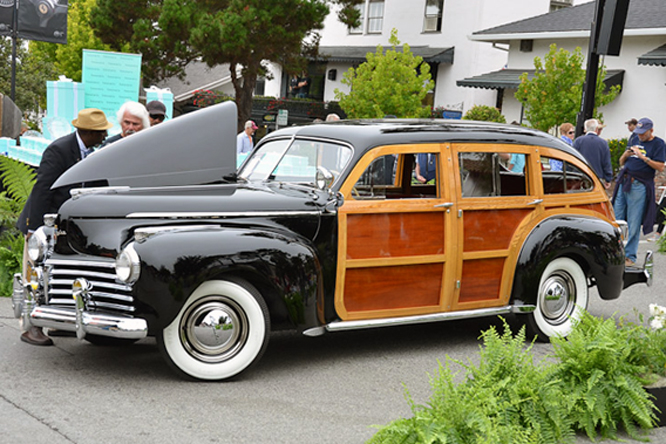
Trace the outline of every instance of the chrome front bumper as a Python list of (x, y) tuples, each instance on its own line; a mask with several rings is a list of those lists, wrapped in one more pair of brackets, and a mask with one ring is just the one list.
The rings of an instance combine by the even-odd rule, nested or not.
[(37, 305), (30, 283), (23, 285), (21, 274), (15, 274), (14, 279), (12, 301), (15, 317), (22, 319), (24, 329), (34, 326), (76, 332), (78, 338), (83, 339), (87, 334), (126, 339), (140, 339), (147, 336), (148, 328), (146, 320), (127, 316), (106, 314), (88, 311), (85, 303), (86, 299), (85, 290), (73, 291), (73, 296), (77, 302), (75, 308)]

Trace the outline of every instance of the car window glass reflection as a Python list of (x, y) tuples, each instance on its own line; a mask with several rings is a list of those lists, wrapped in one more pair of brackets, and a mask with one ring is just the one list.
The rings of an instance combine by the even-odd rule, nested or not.
[(587, 192), (592, 190), (594, 185), (593, 181), (590, 176), (568, 162), (546, 157), (541, 157), (543, 186), (545, 194), (557, 194)]
[(337, 177), (345, 168), (351, 157), (351, 148), (331, 143), (305, 140), (295, 140), (289, 146), (290, 140), (279, 140), (270, 142), (262, 145), (252, 153), (250, 158), (239, 173), (239, 177), (252, 181), (259, 180), (265, 180), (296, 183), (315, 183), (317, 167), (323, 166)]
[(527, 156), (519, 153), (503, 152), (465, 152), (459, 154), (459, 166), (461, 183), (462, 197), (522, 196), (527, 194), (526, 177), (526, 164)]
[(408, 154), (388, 154), (375, 159), (363, 173), (356, 183), (352, 191), (352, 196), (356, 199), (399, 199), (434, 198), (438, 196), (437, 178), (439, 174), (439, 155), (435, 153), (410, 153)]

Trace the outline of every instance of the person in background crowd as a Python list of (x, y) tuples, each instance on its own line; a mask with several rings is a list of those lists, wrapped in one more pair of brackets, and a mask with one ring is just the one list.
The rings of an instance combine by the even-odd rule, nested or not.
[(327, 122), (334, 121), (339, 121), (340, 119), (339, 115), (335, 113), (331, 113), (326, 116), (326, 120)]
[(297, 74), (293, 74), (291, 79), (290, 80), (289, 88), (290, 96), (291, 98), (295, 98), (298, 97), (299, 91), (299, 79)]
[(150, 127), (150, 120), (148, 112), (145, 106), (140, 103), (132, 101), (128, 101), (123, 104), (117, 113), (117, 118), (120, 123), (121, 131), (122, 132), (109, 138), (105, 141), (103, 146), (106, 146), (125, 137), (129, 136), (146, 128)]
[(631, 146), (635, 145), (639, 142), (638, 135), (634, 133), (634, 131), (638, 122), (635, 118), (631, 118), (631, 119), (625, 122), (630, 133), (629, 139), (627, 143), (627, 146)]
[(589, 119), (584, 122), (584, 127), (586, 134), (576, 138), (573, 143), (573, 147), (578, 150), (589, 163), (592, 168), (603, 182), (606, 188), (609, 189), (613, 176), (610, 155), (610, 150), (607, 142), (599, 136), (603, 125), (596, 119)]
[(561, 124), (559, 128), (561, 136), (560, 138), (566, 143), (571, 146), (573, 146), (573, 140), (575, 133), (575, 126), (570, 123), (566, 122), (566, 123)]
[(252, 137), (255, 132), (258, 128), (254, 121), (250, 120), (245, 122), (244, 131), (240, 132), (237, 137), (237, 154), (248, 153), (252, 151), (254, 143)]
[(303, 71), (301, 76), (298, 80), (298, 98), (307, 98), (309, 94), (310, 83), (310, 79), (306, 71)]
[[(69, 168), (92, 152), (92, 148), (101, 144), (107, 136), (107, 130), (113, 126), (107, 120), (103, 111), (93, 108), (80, 110), (76, 119), (71, 122), (76, 131), (52, 142), (44, 152), (38, 170), (36, 182), (24, 207), (17, 221), (17, 227), (25, 236), (23, 263), (23, 276), (24, 282), (29, 281), (30, 272), (27, 257), (27, 241), (35, 230), (43, 224), (43, 215), (50, 213), (56, 213), (60, 207), (70, 196), (70, 190), (75, 186), (50, 189), (55, 181)], [(31, 327), (20, 336), (21, 341), (34, 345), (52, 345), (53, 341), (43, 333), (42, 329), (37, 327)]]
[(154, 126), (164, 121), (166, 114), (166, 106), (162, 102), (155, 100), (146, 103), (146, 109), (149, 115), (150, 126)]
[(656, 213), (654, 179), (655, 171), (664, 171), (666, 156), (666, 144), (664, 140), (654, 135), (653, 122), (648, 118), (641, 118), (637, 123), (634, 133), (638, 135), (639, 143), (629, 146), (619, 159), (619, 163), (622, 168), (618, 175), (617, 182), (612, 200), (616, 217), (627, 222), (629, 231), (625, 252), (626, 256), (625, 265), (630, 267), (635, 265), (637, 258), (637, 253), (641, 224), (646, 235), (653, 231)]

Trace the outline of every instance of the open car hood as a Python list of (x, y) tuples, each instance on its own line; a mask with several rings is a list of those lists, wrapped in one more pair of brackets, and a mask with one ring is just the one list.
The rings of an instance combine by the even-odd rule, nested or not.
[(209, 183), (221, 180), (223, 176), (236, 172), (236, 140), (237, 108), (234, 102), (229, 101), (193, 112), (162, 123), (111, 144), (95, 152), (73, 166), (60, 176), (51, 188), (70, 185), (96, 182), (106, 180), (110, 186), (130, 186), (134, 187), (184, 185)]

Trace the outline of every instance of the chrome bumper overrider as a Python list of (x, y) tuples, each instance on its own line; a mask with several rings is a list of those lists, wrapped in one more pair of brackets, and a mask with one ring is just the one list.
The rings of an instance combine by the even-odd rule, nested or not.
[(66, 331), (76, 332), (78, 338), (82, 339), (88, 334), (125, 339), (140, 339), (147, 336), (148, 329), (147, 322), (143, 319), (126, 316), (105, 314), (86, 310), (85, 297), (85, 291), (75, 292), (76, 308), (37, 305), (30, 284), (23, 285), (21, 275), (17, 273), (14, 277), (12, 301), (15, 316), (22, 319), (24, 330), (31, 326), (50, 328)]

